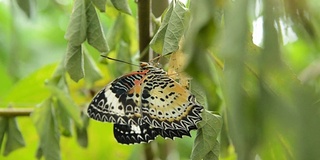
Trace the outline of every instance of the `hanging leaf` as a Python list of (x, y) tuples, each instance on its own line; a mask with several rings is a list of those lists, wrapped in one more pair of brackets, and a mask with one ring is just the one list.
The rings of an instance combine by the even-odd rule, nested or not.
[(89, 124), (89, 117), (85, 114), (82, 112), (81, 116), (83, 124), (83, 127), (80, 127), (76, 126), (77, 141), (79, 145), (85, 148), (88, 146), (88, 135), (87, 128)]
[(31, 18), (34, 8), (35, 10), (34, 1), (32, 0), (16, 0), (19, 7), (27, 16), (29, 18)]
[(2, 142), (4, 138), (4, 136), (7, 130), (8, 123), (8, 119), (4, 117), (0, 117), (0, 149), (1, 151)]
[(110, 51), (112, 51), (116, 49), (116, 45), (120, 43), (121, 38), (123, 29), (125, 25), (125, 17), (121, 14), (119, 14), (116, 19), (114, 23), (113, 24), (112, 28), (109, 30), (108, 34), (107, 39), (110, 49)]
[(52, 100), (50, 99), (46, 99), (45, 101), (35, 108), (34, 112), (32, 113), (31, 117), (35, 125), (37, 131), (40, 137), (40, 147), (41, 149), (37, 151), (37, 156), (41, 156), (43, 154), (46, 160), (59, 160), (61, 159), (60, 150), (60, 136), (58, 127), (54, 114), (54, 110), (52, 106)]
[(84, 71), (84, 62), (82, 50), (81, 44), (80, 46), (74, 46), (70, 43), (68, 43), (67, 53), (65, 59), (65, 67), (71, 78), (73, 80), (76, 82), (77, 82), (84, 77), (85, 72)]
[(183, 3), (177, 1), (175, 5), (174, 6), (174, 1), (172, 1), (165, 15), (163, 22), (162, 22), (160, 27), (157, 32), (154, 36), (150, 43), (152, 48), (155, 52), (165, 54), (176, 51), (178, 49), (180, 40), (186, 27), (185, 26), (188, 11), (185, 7)]
[(85, 0), (75, 0), (75, 1), (69, 24), (66, 32), (65, 37), (69, 42), (72, 46), (80, 46), (86, 39), (87, 22), (86, 17), (86, 11)]
[(22, 136), (22, 134), (19, 128), (17, 123), (16, 118), (9, 118), (8, 120), (7, 137), (6, 144), (4, 150), (3, 155), (6, 156), (12, 152), (13, 151), (17, 149), (21, 148), (25, 146), (25, 142)]
[(84, 63), (85, 77), (86, 81), (89, 81), (87, 82), (92, 83), (102, 78), (102, 75), (99, 69), (94, 61), (91, 56), (91, 54), (90, 56), (84, 48), (83, 52), (84, 56)]
[[(192, 160), (200, 160), (206, 157), (206, 156), (211, 157), (219, 157), (219, 151), (218, 153), (215, 151), (217, 146), (217, 142), (216, 140), (221, 129), (222, 124), (222, 120), (220, 116), (212, 114), (208, 111), (204, 111), (202, 114), (202, 121), (200, 121), (198, 125), (199, 129), (198, 128), (197, 136), (195, 140), (192, 152), (191, 157)], [(210, 155), (213, 153), (209, 153), (212, 152), (216, 155)]]
[(67, 137), (71, 137), (72, 135), (72, 129), (71, 120), (69, 114), (64, 110), (62, 102), (59, 99), (54, 102), (56, 114), (56, 118), (59, 124), (61, 132), (62, 135)]
[(108, 52), (109, 50), (103, 30), (99, 19), (96, 11), (94, 7), (91, 2), (89, 2), (87, 8), (86, 14), (87, 16), (87, 26), (88, 24), (87, 31), (86, 30), (87, 34), (88, 43), (95, 48), (100, 52)]
[(73, 120), (75, 123), (77, 125), (81, 127), (83, 125), (81, 119), (80, 114), (80, 110), (78, 106), (73, 102), (71, 96), (70, 98), (69, 94), (63, 91), (57, 87), (55, 86), (49, 86), (49, 88), (55, 97), (62, 103), (59, 104), (61, 104), (59, 108), (61, 107), (62, 111), (63, 112), (67, 113)]
[(132, 13), (132, 12), (128, 4), (128, 1), (126, 0), (111, 0), (112, 3), (115, 8), (120, 11), (127, 14), (131, 15)]
[(105, 12), (106, 8), (106, 0), (91, 0), (91, 1), (100, 11), (101, 12)]

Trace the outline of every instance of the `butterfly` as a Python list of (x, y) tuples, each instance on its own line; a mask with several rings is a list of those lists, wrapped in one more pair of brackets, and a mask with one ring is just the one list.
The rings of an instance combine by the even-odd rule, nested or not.
[(135, 71), (122, 76), (116, 79), (107, 85), (99, 92), (95, 95), (87, 110), (88, 116), (93, 119), (104, 122), (110, 122), (114, 124), (113, 129), (115, 138), (119, 143), (126, 144), (131, 144), (145, 142), (149, 142), (155, 139), (159, 135), (163, 137), (172, 139), (176, 137), (182, 138), (182, 136), (191, 136), (190, 131), (198, 128), (196, 124), (202, 120), (201, 115), (203, 108), (196, 100), (195, 96), (188, 90), (168, 76), (167, 72), (160, 68), (156, 67), (150, 63), (144, 62), (140, 62), (140, 71)]

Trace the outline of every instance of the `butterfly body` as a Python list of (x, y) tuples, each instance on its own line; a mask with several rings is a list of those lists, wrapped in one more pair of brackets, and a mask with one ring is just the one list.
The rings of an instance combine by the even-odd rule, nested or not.
[(183, 135), (190, 136), (190, 130), (196, 129), (196, 123), (201, 120), (200, 114), (204, 108), (196, 102), (195, 97), (186, 89), (167, 75), (167, 72), (148, 63), (142, 62), (140, 65), (140, 71), (133, 72), (120, 77), (113, 81), (104, 88), (94, 97), (87, 110), (89, 117), (99, 121), (114, 123), (114, 135), (119, 143), (130, 144), (134, 143), (149, 142), (153, 140), (159, 135), (165, 138), (183, 137)]

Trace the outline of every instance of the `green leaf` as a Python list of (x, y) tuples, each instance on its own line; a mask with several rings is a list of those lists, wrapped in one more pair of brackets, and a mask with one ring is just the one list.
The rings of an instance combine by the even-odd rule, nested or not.
[(126, 0), (111, 0), (112, 3), (115, 8), (120, 11), (127, 14), (131, 15), (132, 13), (132, 12), (128, 4), (128, 1)]
[(73, 80), (76, 82), (77, 82), (84, 77), (85, 72), (84, 71), (84, 62), (82, 50), (82, 46), (74, 46), (70, 43), (68, 43), (67, 53), (65, 59), (65, 67), (71, 78)]
[(22, 136), (22, 134), (19, 128), (17, 123), (16, 118), (9, 118), (8, 120), (7, 137), (6, 144), (5, 146), (3, 155), (6, 156), (12, 152), (13, 151), (17, 149), (21, 148), (25, 146), (25, 142)]
[(0, 149), (1, 151), (2, 142), (5, 134), (7, 130), (8, 123), (8, 119), (4, 117), (0, 117)]
[(57, 100), (54, 104), (56, 109), (57, 110), (55, 110), (57, 114), (56, 115), (57, 120), (59, 124), (62, 135), (66, 136), (67, 137), (71, 137), (72, 135), (72, 131), (71, 120), (69, 114), (64, 110), (62, 102), (59, 100)]
[(116, 49), (116, 45), (120, 43), (121, 38), (123, 29), (125, 25), (125, 17), (123, 15), (119, 14), (112, 27), (109, 31), (108, 34), (107, 39), (110, 49), (110, 51)]
[(102, 78), (102, 75), (98, 67), (92, 58), (87, 52), (86, 50), (82, 51), (84, 52), (84, 62), (85, 76), (86, 74), (85, 78), (87, 82), (92, 83)]
[(73, 101), (69, 94), (60, 89), (56, 86), (48, 86), (51, 91), (53, 95), (54, 96), (61, 102), (60, 105), (59, 110), (61, 106), (62, 111), (63, 111), (69, 115), (72, 118), (76, 125), (80, 126), (81, 127), (83, 125), (81, 120), (80, 113), (81, 113), (79, 108)]
[(85, 148), (88, 146), (88, 135), (87, 128), (89, 124), (89, 117), (85, 114), (81, 114), (82, 121), (83, 123), (83, 127), (80, 127), (76, 126), (77, 141), (79, 145)]
[(38, 104), (40, 103), (49, 96), (50, 96), (50, 93), (46, 87), (45, 88), (44, 82), (51, 76), (55, 69), (57, 65), (55, 64), (51, 64), (45, 66), (21, 80), (13, 86), (9, 92), (7, 93), (3, 99), (1, 99), (0, 108), (2, 107), (13, 106), (14, 108), (29, 107), (33, 107)]
[(86, 17), (86, 11), (85, 0), (75, 0), (75, 1), (69, 24), (66, 32), (65, 37), (69, 42), (72, 46), (80, 46), (86, 39), (87, 22)]
[(87, 8), (87, 13), (86, 11), (87, 19), (87, 24), (88, 26), (87, 31), (87, 35), (88, 43), (99, 51), (102, 52), (108, 52), (109, 49), (104, 34), (101, 24), (96, 11), (94, 7), (91, 2), (89, 2)]
[(57, 123), (55, 119), (54, 112), (54, 110), (52, 106), (52, 100), (50, 99), (46, 99), (45, 101), (35, 108), (34, 112), (32, 113), (31, 117), (35, 125), (35, 127), (40, 137), (40, 146), (42, 154), (38, 154), (39, 152), (37, 150), (37, 156), (41, 156), (43, 154), (46, 160), (59, 160), (61, 159), (60, 150), (60, 136)]
[(43, 151), (40, 145), (39, 145), (36, 152), (36, 155), (35, 155), (38, 160), (40, 160), (43, 155)]
[[(211, 157), (213, 157), (210, 152), (213, 152), (214, 154), (218, 153), (214, 150), (216, 150), (216, 140), (221, 129), (222, 124), (222, 120), (220, 116), (212, 114), (205, 110), (202, 114), (202, 121), (198, 123), (199, 130), (198, 128), (197, 136), (195, 140), (192, 152), (191, 157), (192, 160), (200, 160), (206, 157), (206, 156)], [(213, 156), (218, 157), (219, 157), (219, 154)]]
[(180, 40), (183, 34), (186, 27), (185, 28), (185, 23), (187, 16), (188, 11), (185, 7), (183, 3), (177, 1), (175, 5), (174, 6), (174, 1), (172, 1), (166, 13), (163, 21), (159, 29), (155, 35), (154, 36), (150, 43), (152, 48), (155, 52), (165, 54), (176, 51), (178, 49)]
[(205, 160), (219, 160), (220, 149), (219, 145), (220, 145), (218, 141), (219, 140), (216, 140), (212, 150), (202, 159)]
[(91, 1), (100, 11), (101, 12), (105, 12), (106, 6), (106, 0), (91, 0)]
[(34, 8), (35, 10), (34, 1), (32, 0), (16, 0), (19, 7), (27, 16), (29, 18), (31, 18), (33, 11)]

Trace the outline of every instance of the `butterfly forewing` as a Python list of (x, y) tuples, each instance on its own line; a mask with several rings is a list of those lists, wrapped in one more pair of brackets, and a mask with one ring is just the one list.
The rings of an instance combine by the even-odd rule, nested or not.
[(89, 106), (87, 111), (89, 116), (90, 117), (96, 120), (106, 122), (111, 122), (116, 124), (127, 125), (137, 125), (141, 124), (142, 113), (139, 105), (140, 103), (140, 99), (139, 95), (140, 95), (139, 87), (138, 83), (144, 78), (145, 73), (141, 72), (134, 72), (129, 75), (123, 76), (115, 80), (109, 84), (95, 96)]

